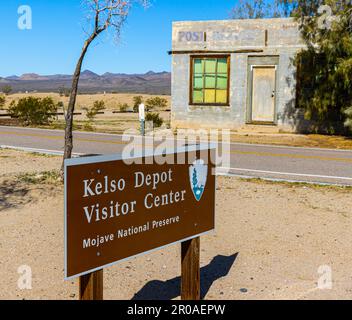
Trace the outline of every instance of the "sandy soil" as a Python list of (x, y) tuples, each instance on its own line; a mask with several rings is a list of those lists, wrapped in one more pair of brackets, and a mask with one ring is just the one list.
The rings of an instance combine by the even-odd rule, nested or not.
[(29, 172), (39, 172), (48, 171), (60, 168), (62, 161), (59, 157), (50, 156), (46, 155), (40, 155), (32, 153), (20, 152), (14, 150), (8, 149), (0, 149), (0, 177), (17, 175)]
[[(74, 119), (74, 130), (79, 131), (93, 132), (117, 134), (122, 134), (128, 130), (133, 129), (139, 131), (140, 126), (139, 115), (136, 113), (122, 113), (114, 114), (110, 111), (105, 111), (104, 115), (97, 115), (93, 122), (89, 122), (84, 113), (81, 115), (76, 115)], [(64, 116), (59, 115), (55, 121), (48, 125), (37, 126), (37, 128), (48, 129), (56, 129), (63, 130), (65, 126)], [(7, 117), (5, 118), (0, 118), (0, 126), (22, 126), (18, 119), (11, 119)], [(160, 111), (159, 115), (164, 121), (162, 128), (168, 128), (170, 125), (171, 112)]]
[[(133, 106), (133, 97), (138, 96), (142, 96), (144, 101), (152, 97), (154, 97), (157, 95), (132, 94), (124, 93), (114, 94), (109, 93), (105, 94), (93, 94), (77, 95), (77, 111), (85, 107), (89, 107), (93, 106), (94, 102), (98, 100), (104, 100), (107, 110), (119, 110), (118, 105), (119, 103), (123, 104), (126, 103)], [(57, 102), (62, 101), (66, 106), (68, 103), (69, 97), (62, 97), (57, 93), (24, 93), (20, 94), (12, 94), (6, 97), (6, 102), (5, 109), (9, 106), (12, 101), (17, 101), (22, 98), (29, 96), (35, 96), (33, 97), (43, 98), (49, 96), (53, 98)], [(163, 96), (159, 95), (159, 97), (162, 97), (168, 100), (169, 106), (171, 101), (171, 96)]]
[[(136, 113), (123, 113), (113, 114), (110, 112), (105, 112), (105, 115), (98, 115), (92, 124), (91, 123), (94, 132), (109, 133), (122, 134), (128, 130), (134, 129), (138, 131), (140, 126), (139, 115)], [(160, 111), (159, 115), (164, 121), (163, 127), (169, 126), (170, 122), (171, 112)], [(85, 129), (84, 125), (87, 121), (85, 115), (80, 115), (75, 117), (75, 124), (82, 127), (83, 131), (90, 131)], [(63, 116), (59, 118), (62, 128), (64, 125), (64, 121)]]
[[(352, 258), (351, 242), (352, 218), (350, 207), (352, 200), (351, 189), (342, 189), (291, 184), (281, 184), (223, 178), (218, 178), (216, 221), (216, 232), (201, 239), (202, 295), (206, 299), (350, 299), (352, 295), (352, 278), (349, 264)], [(51, 170), (59, 168), (61, 158), (36, 156), (8, 150), (0, 150), (1, 169), (0, 174), (0, 299), (77, 299), (77, 281), (65, 282), (63, 270), (63, 191), (60, 183), (30, 183), (23, 178), (23, 171)], [(165, 249), (104, 270), (104, 293), (106, 299), (179, 299), (180, 251), (179, 245)], [(21, 265), (29, 265), (33, 271), (32, 290), (20, 291), (16, 285), (20, 276), (17, 271)], [(332, 290), (319, 290), (316, 285), (320, 278), (319, 267), (325, 265), (332, 267)]]

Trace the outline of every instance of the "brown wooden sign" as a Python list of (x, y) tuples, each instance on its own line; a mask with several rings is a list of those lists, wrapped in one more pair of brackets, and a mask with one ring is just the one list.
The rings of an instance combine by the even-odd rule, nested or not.
[(215, 223), (215, 167), (212, 160), (215, 156), (215, 149), (197, 150), (190, 148), (175, 153), (126, 160), (122, 160), (119, 156), (107, 156), (73, 159), (65, 161), (65, 278), (69, 279), (97, 271), (121, 261), (166, 246), (195, 238), (214, 229)]

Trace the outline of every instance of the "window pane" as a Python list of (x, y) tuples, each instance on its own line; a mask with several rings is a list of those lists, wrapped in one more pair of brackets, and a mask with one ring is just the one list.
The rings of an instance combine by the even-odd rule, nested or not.
[(215, 103), (215, 94), (216, 90), (211, 90), (208, 89), (204, 90), (204, 102), (207, 103)]
[(194, 104), (224, 104), (228, 103), (227, 99), (228, 99), (228, 60), (227, 58), (215, 58), (209, 57), (207, 58), (195, 58), (193, 61), (193, 87), (192, 98)]
[(227, 59), (218, 59), (218, 65), (217, 72), (220, 73), (226, 73), (226, 75), (228, 71), (227, 64)]
[(227, 82), (228, 82), (227, 78), (227, 74), (218, 74), (217, 81), (217, 89), (227, 89)]
[(194, 80), (194, 88), (203, 89), (203, 76), (201, 75), (195, 75)]
[(227, 102), (227, 90), (217, 90), (216, 93), (216, 103), (222, 104), (226, 104)]
[(194, 59), (194, 73), (203, 73), (203, 59)]
[(207, 88), (214, 89), (216, 85), (215, 79), (216, 79), (215, 75), (206, 75), (205, 78), (205, 88)]
[(193, 95), (193, 103), (203, 103), (203, 90), (196, 90), (198, 89), (194, 90)]
[(216, 59), (206, 59), (205, 62), (205, 73), (214, 73), (212, 74), (216, 73)]

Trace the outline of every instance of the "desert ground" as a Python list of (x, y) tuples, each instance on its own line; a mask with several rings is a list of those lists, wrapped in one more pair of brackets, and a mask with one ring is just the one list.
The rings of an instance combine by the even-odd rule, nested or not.
[[(118, 93), (114, 94), (112, 93), (108, 93), (104, 94), (103, 93), (99, 94), (79, 94), (77, 97), (77, 102), (76, 104), (77, 110), (81, 110), (84, 107), (89, 107), (93, 106), (94, 102), (104, 100), (107, 110), (119, 110), (118, 105), (126, 103), (131, 106), (133, 106), (133, 97), (138, 96), (142, 96), (144, 102), (148, 99), (157, 96), (153, 95), (138, 94)], [(67, 105), (70, 97), (61, 96), (57, 93), (52, 92), (50, 93), (19, 93), (8, 95), (6, 98), (6, 102), (5, 109), (9, 106), (12, 101), (17, 101), (22, 98), (32, 96), (39, 98), (43, 98), (49, 96), (53, 98), (55, 102), (62, 102)], [(169, 106), (171, 101), (171, 96), (158, 96), (167, 99)]]
[[(133, 94), (81, 94), (77, 96), (77, 101), (75, 110), (78, 114), (74, 117), (74, 130), (84, 131), (121, 134), (130, 129), (139, 130), (140, 125), (138, 113), (132, 113), (133, 109), (133, 98), (140, 95), (145, 103), (148, 98), (158, 97), (154, 95)], [(0, 111), (0, 115), (8, 113), (7, 110), (12, 101), (17, 101), (22, 98), (33, 96), (38, 98), (51, 97), (56, 103), (60, 101), (67, 107), (69, 97), (61, 96), (57, 93), (23, 93), (19, 94), (11, 94), (6, 97), (6, 106)], [(104, 114), (98, 114), (92, 123), (86, 116), (86, 112), (83, 108), (91, 108), (95, 101), (104, 101), (106, 109), (104, 110)], [(156, 109), (150, 111), (155, 112), (164, 120), (163, 128), (170, 128), (171, 114), (170, 110), (171, 96), (158, 96), (166, 99), (168, 103), (166, 107), (162, 110)], [(48, 125), (38, 126), (47, 129), (63, 129), (65, 125), (64, 116), (60, 115)], [(11, 119), (8, 117), (0, 117), (0, 125), (22, 126), (18, 119)], [(120, 113), (120, 105), (126, 104), (130, 107), (126, 112)], [(63, 110), (58, 110), (58, 112), (63, 112)]]
[[(352, 231), (352, 216), (351, 212), (352, 194), (350, 188), (322, 187), (311, 185), (267, 182), (226, 177), (219, 177), (217, 190), (216, 231), (201, 238), (201, 290), (203, 299), (352, 299), (352, 277), (350, 271)], [(63, 299), (74, 300), (78, 298), (78, 281), (64, 281), (63, 234), (63, 188), (57, 174), (62, 158), (0, 149), (0, 254), (1, 258), (0, 279), (0, 299)], [(104, 299), (179, 299), (180, 271), (180, 246), (176, 245), (108, 268), (104, 272)], [(32, 290), (22, 290), (18, 289), (18, 267), (28, 265), (32, 271)], [(332, 289), (319, 289), (317, 284), (321, 282), (327, 267), (332, 269)]]

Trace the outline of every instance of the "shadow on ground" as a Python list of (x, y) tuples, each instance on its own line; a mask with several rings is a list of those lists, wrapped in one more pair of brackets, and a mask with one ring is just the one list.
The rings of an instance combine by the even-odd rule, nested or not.
[[(149, 282), (138, 292), (134, 296), (131, 300), (171, 300), (176, 298), (180, 296), (180, 290), (181, 278), (177, 277), (172, 279), (165, 281), (154, 280)], [(219, 255), (213, 258), (213, 260), (206, 266), (201, 268), (200, 272), (201, 278), (201, 299), (204, 299), (214, 282), (221, 278), (226, 276), (231, 269), (238, 255), (238, 253), (230, 256), (225, 256)]]
[(18, 181), (8, 181), (6, 180), (0, 184), (0, 211), (4, 210), (18, 207), (23, 205), (31, 201), (30, 197), (28, 197), (29, 189), (20, 184)]

